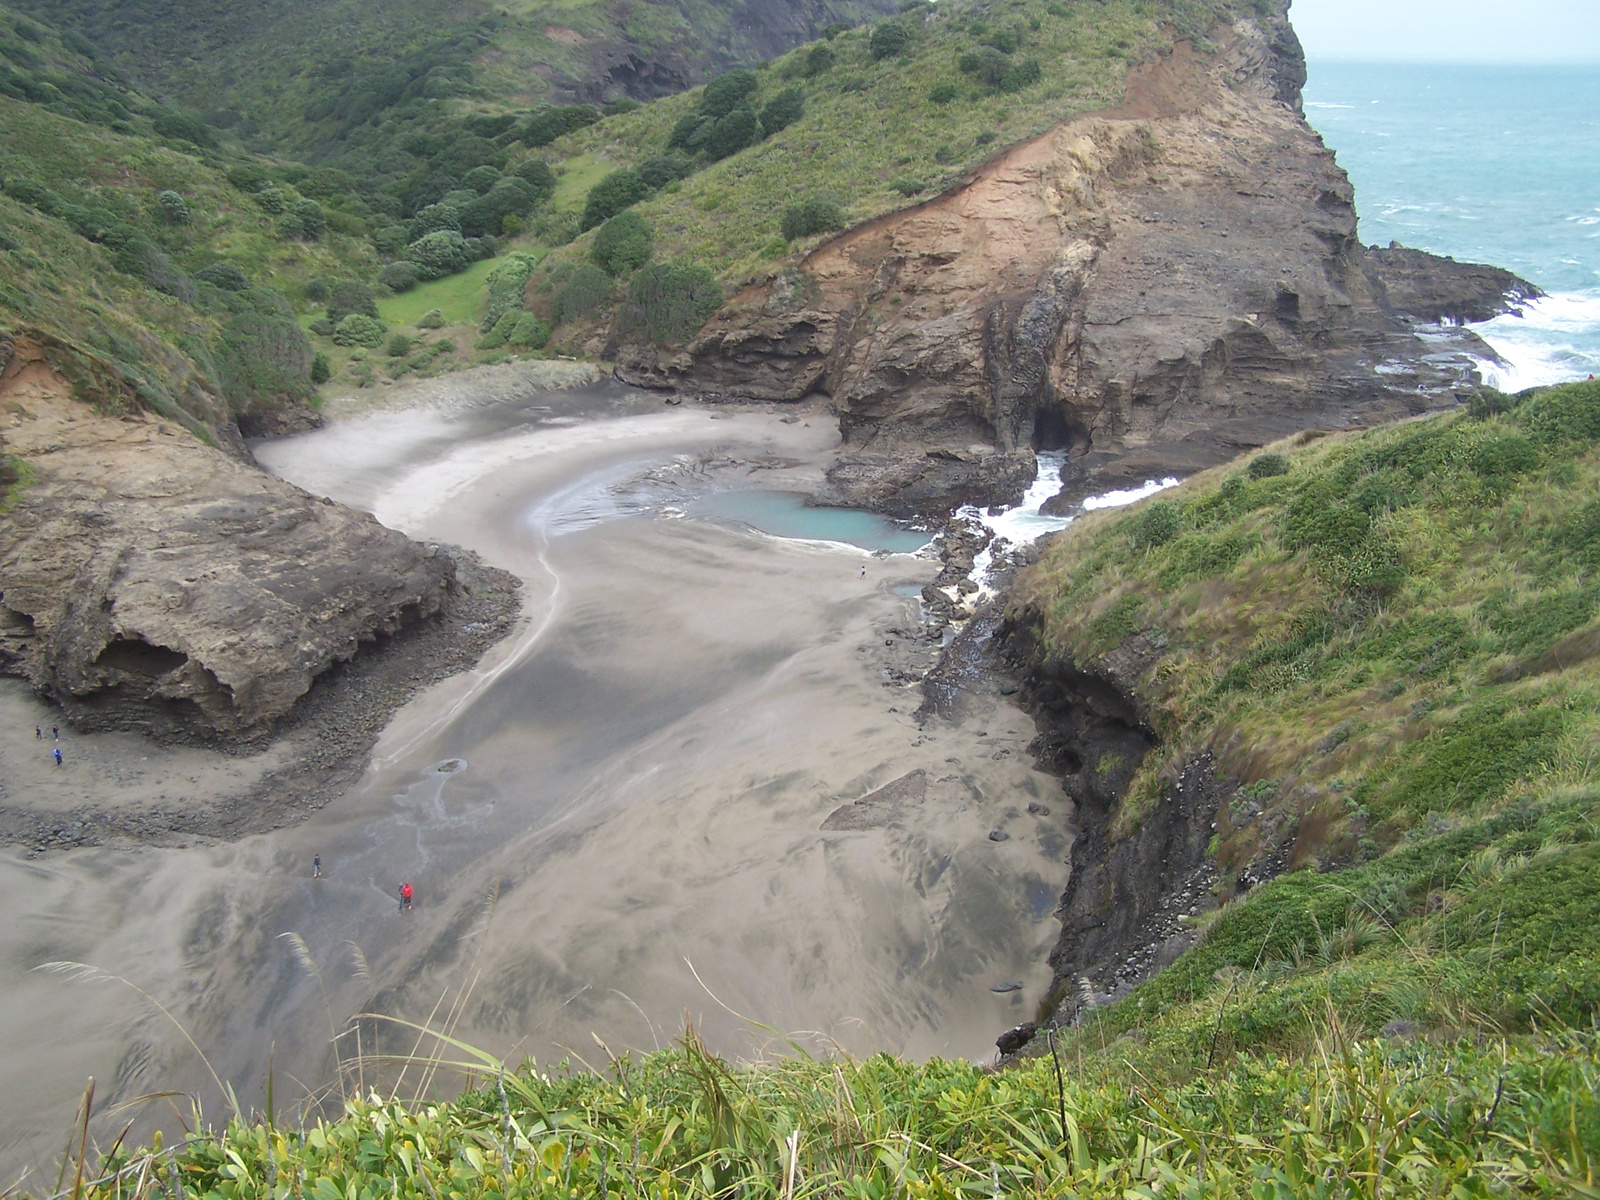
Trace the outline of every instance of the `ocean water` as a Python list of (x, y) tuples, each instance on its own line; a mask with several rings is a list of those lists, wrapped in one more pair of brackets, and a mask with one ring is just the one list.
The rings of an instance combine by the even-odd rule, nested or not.
[(1360, 235), (1367, 244), (1402, 245), (1509, 268), (1549, 294), (1517, 316), (1506, 316), (1474, 327), (1506, 361), (1505, 367), (1485, 366), (1486, 381), (1509, 390), (1600, 375), (1600, 66), (1516, 66), (1311, 63), (1305, 94), (1306, 115), (1338, 157), (1355, 186)]

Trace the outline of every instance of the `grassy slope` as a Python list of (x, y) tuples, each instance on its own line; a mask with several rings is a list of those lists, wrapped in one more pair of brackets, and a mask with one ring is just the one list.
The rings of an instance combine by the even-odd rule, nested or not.
[[(788, 86), (802, 86), (807, 110), (801, 120), (758, 144), (700, 171), (637, 207), (655, 230), (657, 260), (684, 259), (710, 266), (723, 279), (735, 284), (809, 250), (820, 238), (787, 245), (777, 236), (784, 207), (814, 195), (832, 196), (853, 224), (925, 200), (1008, 144), (1036, 135), (1063, 118), (1120, 101), (1129, 62), (1147, 61), (1169, 47), (1181, 28), (1205, 29), (1231, 9), (1226, 3), (1176, 4), (1145, 0), (1110, 0), (1104, 5), (1048, 5), (1030, 0), (993, 0), (989, 3), (942, 5), (926, 24), (906, 17), (918, 34), (901, 56), (876, 62), (871, 58), (868, 29), (846, 32), (829, 43), (837, 58), (829, 71), (808, 79), (798, 69), (811, 47), (801, 47), (764, 71), (757, 106)], [(590, 183), (602, 173), (663, 152), (675, 121), (698, 106), (698, 90), (613, 118), (557, 141), (552, 154)], [(1025, 37), (1016, 57), (1038, 56), (1042, 81), (1013, 96), (994, 92), (956, 69), (960, 53), (978, 48), (982, 35), (970, 27), (979, 20), (992, 32), (1019, 28)], [(565, 184), (554, 199), (557, 211), (580, 212), (587, 187)], [(936, 105), (929, 92), (942, 81), (958, 86), (957, 99)], [(924, 193), (908, 198), (889, 186), (903, 180), (925, 185)], [(588, 236), (555, 259), (585, 256)]]

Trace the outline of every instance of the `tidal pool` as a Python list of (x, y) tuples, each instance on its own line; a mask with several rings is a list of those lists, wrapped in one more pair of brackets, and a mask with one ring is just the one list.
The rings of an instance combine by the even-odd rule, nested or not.
[(915, 530), (875, 513), (857, 509), (811, 506), (803, 493), (767, 490), (740, 490), (709, 493), (690, 506), (687, 515), (709, 521), (740, 524), (777, 537), (850, 545), (873, 552), (914, 553), (929, 543), (933, 534)]

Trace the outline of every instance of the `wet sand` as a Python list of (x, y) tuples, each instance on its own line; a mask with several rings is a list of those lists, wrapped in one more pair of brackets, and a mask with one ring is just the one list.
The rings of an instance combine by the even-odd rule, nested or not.
[[(334, 1076), (329, 1029), (368, 1009), (421, 1021), (457, 1009), (456, 1035), (500, 1055), (601, 1060), (594, 1035), (616, 1052), (668, 1042), (689, 1013), (718, 1051), (758, 1055), (769, 1037), (727, 1010), (852, 1051), (990, 1056), (995, 1033), (1030, 1016), (1046, 982), (1070, 833), (1058, 782), (1031, 768), (1032, 721), (998, 695), (978, 692), (958, 722), (915, 723), (920, 694), (885, 677), (917, 615), (905, 593), (937, 573), (935, 560), (767, 536), (680, 515), (708, 487), (813, 487), (837, 433), (823, 414), (787, 424), (771, 413), (675, 408), (609, 384), (486, 406), (369, 413), (257, 451), (268, 466), (312, 491), (362, 506), (416, 538), (462, 544), (525, 581), (522, 623), (477, 668), (422, 693), (389, 723), (362, 782), (299, 825), (226, 845), (0, 854), (0, 901), (10, 918), (0, 939), (0, 1034), (13, 1049), (0, 1069), (0, 1161), (49, 1163), (58, 1152), (84, 1075), (95, 1074), (107, 1104), (166, 1086), (200, 1090), (222, 1115), (207, 1069), (171, 1025), (119, 985), (77, 983), (26, 971), (44, 960), (77, 959), (130, 978), (168, 1004), (246, 1105), (260, 1105), (270, 1055), (285, 1108), (298, 1080), (313, 1089)], [(833, 810), (918, 770), (922, 781), (861, 830), (822, 831)], [(113, 769), (139, 748), (76, 738), (74, 751)], [(198, 779), (224, 764), (173, 760), (143, 767)], [(26, 698), (6, 694), (4, 715), (33, 737)], [(404, 878), (417, 887), (414, 911), (398, 913), (393, 889)], [(303, 939), (320, 977), (298, 960), (287, 933)], [(1055, 815), (1028, 816), (1035, 799)], [(309, 878), (315, 852), (326, 877)]]

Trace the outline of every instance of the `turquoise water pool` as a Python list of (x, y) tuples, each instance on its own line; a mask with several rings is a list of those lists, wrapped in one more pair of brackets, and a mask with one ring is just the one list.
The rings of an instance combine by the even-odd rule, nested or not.
[(706, 520), (739, 524), (777, 537), (844, 543), (875, 552), (910, 553), (930, 542), (932, 534), (911, 530), (880, 515), (861, 510), (807, 506), (802, 493), (751, 490), (713, 493), (693, 502), (687, 515)]

